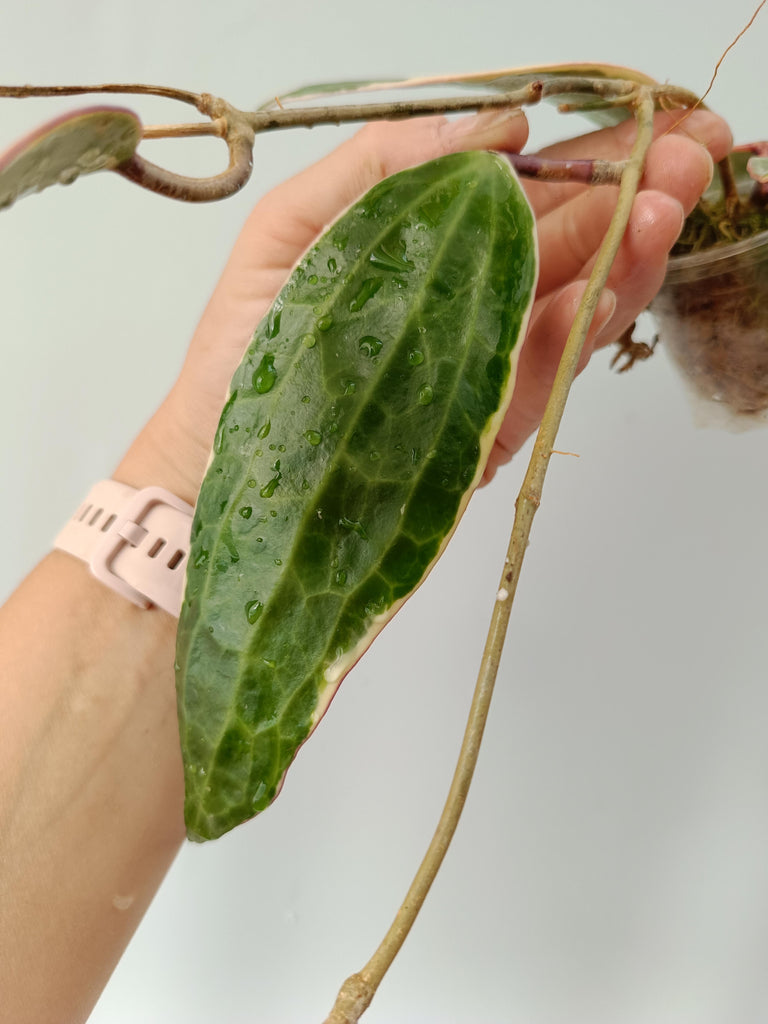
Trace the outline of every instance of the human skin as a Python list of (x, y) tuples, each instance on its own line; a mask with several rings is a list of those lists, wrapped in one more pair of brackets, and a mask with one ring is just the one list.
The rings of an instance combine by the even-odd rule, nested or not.
[[(140, 610), (91, 577), (85, 564), (61, 552), (50, 553), (0, 611), (0, 720), (3, 724), (0, 775), (0, 1016), (17, 1024), (73, 1024), (86, 1019), (183, 840), (183, 783), (173, 677), (175, 619), (158, 609)], [(492, 113), (453, 122), (435, 118), (369, 126), (318, 163), (277, 188), (258, 203), (248, 219), (193, 338), (179, 379), (114, 471), (115, 478), (137, 487), (161, 485), (193, 504), (199, 488), (228, 382), (253, 332), (297, 260), (327, 223), (382, 177), (416, 163), (462, 149), (519, 150), (528, 130), (523, 115)], [(710, 180), (713, 161), (723, 157), (732, 144), (726, 124), (710, 112), (698, 111), (668, 135), (672, 115), (657, 115), (656, 134), (625, 238), (594, 320), (581, 365), (595, 349), (617, 339), (653, 297), (662, 281), (668, 252), (690, 210)], [(516, 451), (538, 423), (584, 281), (615, 203), (615, 189), (531, 183), (526, 186), (537, 214), (542, 268), (532, 320), (520, 360), (514, 398), (491, 455), (487, 478)], [(627, 154), (635, 127), (629, 123), (547, 149), (547, 156), (618, 158)]]

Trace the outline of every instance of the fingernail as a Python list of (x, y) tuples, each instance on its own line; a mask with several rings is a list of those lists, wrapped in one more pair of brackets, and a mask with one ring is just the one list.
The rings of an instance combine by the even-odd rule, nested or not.
[(605, 288), (601, 294), (595, 313), (593, 320), (593, 330), (596, 335), (606, 328), (612, 318), (617, 306), (617, 296), (612, 290)]

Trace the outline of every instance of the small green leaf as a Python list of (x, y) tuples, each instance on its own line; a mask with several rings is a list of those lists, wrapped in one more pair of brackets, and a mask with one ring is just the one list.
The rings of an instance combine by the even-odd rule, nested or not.
[(340, 681), (437, 560), (477, 484), (511, 396), (519, 347), (533, 300), (537, 260), (533, 214), (507, 160), (485, 152), (451, 155), (386, 179), (350, 209), (304, 257), (255, 335), (233, 381), (195, 513), (186, 592), (179, 625), (177, 653), (180, 728), (186, 773), (186, 821), (191, 838), (214, 838), (266, 807), (278, 792), (291, 761), (328, 706)]
[(48, 122), (14, 145), (0, 156), (0, 209), (10, 205), (21, 196), (57, 184), (71, 184), (81, 175), (115, 167), (130, 158), (142, 137), (142, 125), (135, 114), (123, 108), (94, 107), (67, 114)]

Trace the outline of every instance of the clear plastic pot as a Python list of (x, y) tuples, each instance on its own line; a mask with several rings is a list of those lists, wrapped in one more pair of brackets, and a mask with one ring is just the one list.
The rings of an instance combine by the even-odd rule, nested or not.
[(749, 419), (762, 422), (768, 418), (768, 235), (767, 231), (744, 241), (683, 256), (671, 258), (663, 286), (650, 308), (659, 325), (659, 335), (663, 345), (696, 394), (707, 402), (729, 411), (734, 425), (749, 425)]

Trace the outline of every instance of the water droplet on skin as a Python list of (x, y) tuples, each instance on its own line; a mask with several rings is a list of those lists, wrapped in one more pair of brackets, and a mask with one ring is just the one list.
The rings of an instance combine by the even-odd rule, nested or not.
[(251, 518), (252, 512), (252, 506), (244, 506), (239, 509), (239, 513), (242, 518), (247, 519)]
[(408, 361), (411, 366), (418, 366), (424, 362), (424, 355), (422, 351), (418, 349), (413, 349), (408, 354)]
[(316, 336), (312, 333), (307, 333), (302, 336), (301, 342), (302, 341), (303, 346), (309, 349), (313, 348), (316, 344)]
[(310, 445), (315, 446), (319, 445), (322, 441), (322, 437), (321, 433), (315, 430), (307, 430), (304, 434), (305, 439), (308, 441)]
[(339, 570), (335, 575), (335, 580), (336, 584), (342, 586), (346, 583), (347, 577), (347, 573), (343, 570)]
[(359, 349), (362, 354), (370, 358), (376, 356), (381, 350), (383, 346), (383, 342), (379, 339), (373, 336), (364, 336), (359, 342)]
[(365, 305), (379, 290), (383, 284), (382, 278), (369, 278), (364, 281), (358, 293), (349, 305), (349, 311), (354, 312), (361, 310)]
[(264, 424), (260, 427), (257, 433), (257, 437), (260, 439), (266, 438), (270, 432), (271, 428), (271, 420), (266, 420)]
[(316, 328), (322, 332), (328, 331), (333, 326), (333, 317), (329, 314), (324, 314), (326, 315), (320, 316), (316, 322)]
[(277, 375), (274, 364), (274, 355), (271, 353), (266, 353), (263, 357), (253, 376), (253, 386), (255, 391), (260, 394), (268, 393), (274, 385)]
[(420, 405), (428, 405), (432, 403), (434, 396), (433, 388), (429, 384), (425, 384), (420, 389), (418, 393), (418, 400)]
[(282, 310), (282, 306), (277, 303), (270, 309), (268, 316), (266, 330), (268, 339), (274, 339), (278, 334), (280, 330), (280, 325)]
[(258, 600), (249, 601), (245, 606), (245, 610), (247, 621), (251, 624), (255, 624), (261, 615), (264, 607), (263, 603)]

